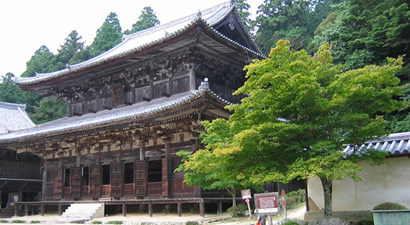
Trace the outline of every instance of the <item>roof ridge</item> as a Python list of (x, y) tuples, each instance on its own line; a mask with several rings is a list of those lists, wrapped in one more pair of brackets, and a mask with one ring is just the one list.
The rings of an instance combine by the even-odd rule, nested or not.
[(128, 38), (133, 39), (147, 34), (148, 33), (156, 32), (176, 25), (182, 23), (189, 21), (196, 21), (194, 20), (198, 18), (198, 13), (202, 17), (203, 15), (207, 15), (213, 12), (217, 11), (217, 9), (222, 8), (222, 7), (227, 5), (228, 3), (231, 7), (231, 3), (228, 1), (223, 3), (222, 3), (207, 9), (203, 10), (199, 10), (199, 12), (168, 22), (164, 24), (162, 24), (152, 27), (139, 31), (133, 33), (128, 35), (123, 35), (123, 40), (127, 39)]

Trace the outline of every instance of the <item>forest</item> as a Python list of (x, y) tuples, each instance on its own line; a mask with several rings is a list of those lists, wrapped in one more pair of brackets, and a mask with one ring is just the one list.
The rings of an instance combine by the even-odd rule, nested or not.
[[(284, 39), (289, 40), (291, 49), (295, 51), (304, 50), (310, 55), (316, 53), (323, 44), (328, 43), (332, 51), (333, 61), (347, 71), (369, 65), (387, 65), (387, 57), (403, 57), (403, 67), (396, 75), (406, 87), (403, 93), (395, 97), (410, 101), (410, 87), (409, 83), (410, 65), (409, 49), (410, 45), (410, 13), (408, 0), (311, 0), (307, 1), (289, 0), (265, 0), (258, 8), (256, 18), (251, 20), (249, 10), (250, 6), (246, 0), (233, 0), (245, 26), (266, 56), (279, 40)], [(45, 46), (40, 46), (26, 64), (26, 71), (22, 73), (20, 77), (31, 77), (38, 73), (50, 72), (65, 68), (67, 64), (73, 64), (78, 63), (105, 52), (120, 42), (123, 35), (133, 33), (160, 24), (155, 13), (151, 7), (145, 7), (131, 28), (123, 31), (115, 12), (111, 12), (96, 32), (96, 37), (89, 46), (85, 46), (80, 34), (74, 30), (68, 34), (55, 55)], [(3, 75), (0, 85), (0, 101), (27, 104), (27, 112), (36, 124), (42, 123), (66, 116), (67, 107), (65, 103), (49, 98), (39, 96), (20, 90), (14, 82), (15, 74), (9, 73)], [(410, 110), (406, 109), (383, 115), (390, 123), (389, 132), (401, 132), (410, 130)]]

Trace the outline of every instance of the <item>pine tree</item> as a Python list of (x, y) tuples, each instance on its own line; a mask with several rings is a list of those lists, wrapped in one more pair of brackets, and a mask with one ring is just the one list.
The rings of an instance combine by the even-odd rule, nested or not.
[(151, 7), (148, 6), (143, 8), (137, 22), (132, 25), (132, 29), (131, 30), (127, 30), (123, 33), (128, 34), (135, 33), (135, 32), (143, 30), (160, 24), (160, 22), (157, 18), (154, 11)]
[(112, 12), (106, 18), (104, 23), (103, 24), (97, 31), (96, 37), (90, 47), (90, 56), (93, 57), (100, 54), (105, 52), (121, 42), (122, 36), (122, 29), (116, 13)]
[(60, 69), (65, 68), (67, 64), (69, 64), (70, 60), (75, 56), (81, 52), (84, 51), (84, 42), (81, 42), (82, 37), (76, 32), (78, 31), (73, 30), (68, 36), (65, 40), (64, 44), (60, 46), (60, 48), (58, 51), (57, 57), (57, 61), (55, 65), (56, 70)]
[(53, 71), (55, 67), (52, 63), (55, 61), (55, 57), (53, 53), (44, 45), (39, 48), (39, 49), (35, 51), (34, 55), (31, 58), (26, 64), (27, 68), (26, 71), (21, 74), (22, 77), (31, 77), (35, 75), (35, 72), (41, 73)]

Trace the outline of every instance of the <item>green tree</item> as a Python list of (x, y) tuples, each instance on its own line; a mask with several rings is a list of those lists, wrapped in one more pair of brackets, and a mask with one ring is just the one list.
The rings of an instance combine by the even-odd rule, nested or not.
[(21, 77), (34, 77), (36, 72), (41, 73), (54, 71), (55, 66), (51, 63), (55, 61), (55, 57), (54, 55), (47, 47), (43, 45), (37, 50), (36, 50), (34, 54), (31, 58), (26, 64), (27, 68), (26, 71), (21, 74)]
[[(213, 134), (209, 135), (205, 133), (201, 135), (203, 143), (206, 143), (206, 149), (201, 149), (192, 154), (188, 151), (180, 151), (176, 154), (182, 158), (182, 163), (176, 170), (176, 172), (185, 172), (184, 177), (185, 183), (192, 186), (199, 186), (206, 190), (213, 189), (225, 189), (232, 197), (232, 201), (233, 207), (237, 207), (236, 202), (236, 192), (245, 188), (251, 188), (255, 190), (261, 190), (261, 184), (256, 185), (249, 182), (243, 182), (248, 176), (237, 176), (237, 174), (231, 171), (238, 171), (242, 165), (240, 162), (236, 161), (237, 157), (233, 157), (230, 155), (223, 152), (228, 150), (220, 147), (221, 140), (226, 139), (231, 139), (226, 121), (222, 119), (215, 119), (212, 128), (209, 122), (205, 121), (202, 124), (208, 132)], [(235, 151), (235, 149), (230, 149), (227, 151)]]
[(247, 2), (247, 0), (231, 0), (231, 3), (234, 4), (244, 24), (246, 29), (249, 31), (253, 30), (251, 23), (251, 21), (249, 18), (250, 15), (249, 10), (250, 6)]
[(133, 24), (131, 30), (127, 30), (126, 29), (125, 34), (129, 34), (149, 28), (160, 24), (160, 22), (157, 18), (154, 11), (151, 7), (147, 6), (148, 7), (144, 7), (136, 23)]
[[(68, 36), (65, 40), (64, 44), (60, 46), (60, 48), (56, 57), (56, 61), (54, 64), (54, 70), (65, 68), (67, 64), (69, 64), (73, 58), (77, 55), (82, 55), (84, 50), (84, 42), (81, 42), (82, 37), (76, 32), (78, 31), (73, 30)], [(83, 61), (76, 58), (76, 62), (81, 61)]]
[[(332, 47), (332, 53), (335, 59), (335, 63), (344, 64), (346, 70), (358, 68), (372, 64), (382, 65), (386, 63), (386, 57), (397, 57), (403, 55), (404, 66), (397, 74), (403, 84), (409, 85), (410, 63), (410, 39), (407, 37), (410, 32), (410, 13), (408, 1), (402, 0), (385, 1), (381, 0), (370, 1), (360, 0), (349, 0), (340, 5), (336, 11), (328, 16), (316, 29), (313, 43), (316, 48), (327, 41)], [(390, 117), (393, 122), (390, 128), (393, 132), (402, 131), (406, 131), (407, 128), (401, 124), (406, 123), (405, 118), (410, 118), (410, 111), (407, 109), (400, 112), (394, 112)], [(409, 88), (405, 94), (408, 100), (410, 93)]]
[(67, 112), (67, 104), (64, 102), (53, 99), (47, 97), (43, 97), (35, 107), (35, 113), (31, 115), (31, 117), (36, 124), (44, 123), (50, 121), (66, 116)]
[[(389, 59), (389, 63), (383, 66), (372, 66), (342, 72), (341, 67), (333, 64), (329, 47), (325, 44), (314, 57), (310, 57), (306, 51), (291, 51), (289, 41), (279, 40), (271, 51), (269, 59), (257, 60), (245, 67), (247, 72), (245, 84), (234, 93), (246, 96), (241, 103), (227, 107), (234, 112), (228, 120), (223, 120), (223, 127), (217, 119), (206, 126), (205, 142), (209, 138), (215, 142), (210, 145), (203, 143), (212, 150), (218, 149), (219, 154), (228, 154), (239, 165), (230, 171), (234, 177), (244, 177), (240, 184), (261, 184), (267, 182), (286, 182), (296, 178), (304, 179), (315, 176), (320, 178), (324, 189), (325, 209), (325, 217), (331, 217), (332, 181), (350, 176), (357, 180), (360, 167), (355, 163), (360, 160), (373, 160), (379, 163), (384, 157), (383, 153), (369, 150), (346, 155), (340, 152), (344, 144), (360, 145), (367, 140), (387, 133), (385, 127), (387, 123), (379, 114), (406, 107), (405, 103), (392, 97), (399, 94), (403, 87), (397, 86), (400, 80), (394, 75), (401, 67), (401, 59)], [(191, 161), (196, 160), (194, 152)], [(218, 129), (223, 131), (213, 132)], [(184, 163), (189, 165), (190, 161)]]
[(267, 54), (278, 40), (282, 39), (286, 39), (290, 40), (292, 49), (297, 50), (310, 48), (310, 43), (313, 37), (314, 32), (317, 26), (333, 9), (331, 6), (340, 2), (340, 0), (319, 0), (305, 1), (283, 0), (265, 0), (263, 4), (259, 6), (255, 23), (257, 30), (255, 38), (262, 50)]
[(96, 37), (90, 47), (91, 51), (90, 55), (95, 56), (105, 52), (121, 42), (122, 38), (122, 29), (116, 13), (112, 12), (106, 18), (104, 23), (103, 24), (97, 31)]

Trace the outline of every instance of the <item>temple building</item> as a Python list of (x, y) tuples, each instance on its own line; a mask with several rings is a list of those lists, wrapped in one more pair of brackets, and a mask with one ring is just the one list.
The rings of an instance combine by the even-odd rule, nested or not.
[[(12, 217), (15, 213), (15, 202), (24, 201), (36, 201), (40, 200), (41, 193), (40, 160), (38, 156), (32, 154), (27, 151), (23, 151), (19, 154), (15, 151), (6, 148), (0, 147), (0, 218), (5, 217)], [(0, 136), (9, 133), (24, 129), (29, 129), (34, 127), (34, 123), (30, 119), (25, 111), (26, 106), (24, 105), (4, 102), (0, 102)]]
[(42, 213), (57, 207), (60, 213), (70, 204), (81, 201), (103, 202), (112, 211), (121, 211), (124, 215), (135, 207), (151, 214), (159, 206), (176, 211), (180, 215), (187, 208), (197, 208), (202, 216), (206, 207), (219, 211), (232, 200), (219, 191), (204, 191), (197, 187), (187, 186), (183, 181), (183, 173), (173, 173), (180, 161), (175, 152), (182, 150), (194, 151), (200, 148), (199, 134), (202, 130), (200, 121), (229, 117), (229, 112), (223, 107), (239, 101), (239, 96), (232, 96), (233, 92), (245, 82), (243, 67), (254, 59), (264, 57), (244, 27), (234, 5), (228, 2), (169, 23), (153, 27), (124, 37), (122, 42), (107, 52), (78, 64), (68, 65), (65, 69), (28, 78), (20, 78), (15, 82), (24, 90), (68, 102), (68, 117), (25, 129), (0, 135), (0, 147), (21, 153), (26, 152), (32, 153), (42, 158), (42, 201), (21, 203), (29, 211), (31, 206), (40, 206)]

